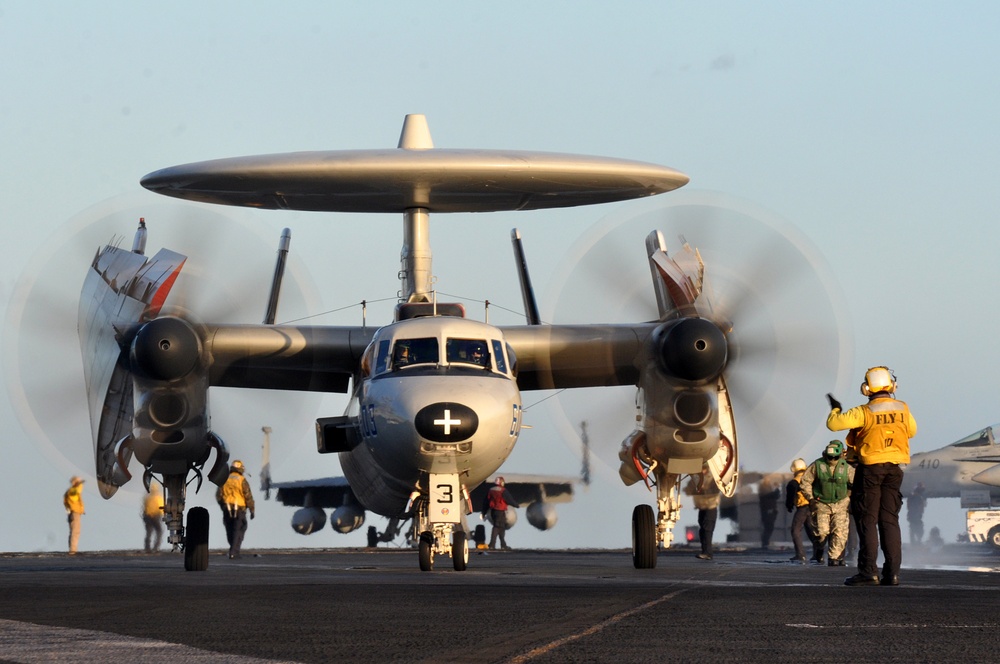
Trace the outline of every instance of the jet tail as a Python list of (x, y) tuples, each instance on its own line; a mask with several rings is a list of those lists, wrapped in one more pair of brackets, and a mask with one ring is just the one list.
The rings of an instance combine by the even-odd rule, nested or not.
[(537, 303), (528, 271), (526, 259), (519, 230), (515, 228), (511, 232), (511, 237), (522, 295), (525, 311), (527, 325), (540, 325), (540, 318)]
[(282, 232), (278, 249), (276, 263), (263, 324), (274, 325), (280, 292), (290, 244), (291, 232), (289, 228), (285, 228)]
[(683, 253), (676, 257), (668, 256), (664, 239), (662, 233), (657, 230), (650, 233), (646, 240), (646, 246), (660, 319), (662, 320), (675, 310), (691, 309), (702, 292), (704, 265), (699, 253), (684, 242)]

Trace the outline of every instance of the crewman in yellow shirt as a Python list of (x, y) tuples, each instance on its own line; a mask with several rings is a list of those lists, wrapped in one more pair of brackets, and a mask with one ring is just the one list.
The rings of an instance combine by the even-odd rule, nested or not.
[[(826, 425), (831, 431), (851, 430), (846, 440), (858, 462), (852, 489), (852, 498), (856, 503), (856, 517), (860, 542), (858, 557), (858, 573), (846, 579), (845, 584), (850, 586), (899, 585), (898, 575), (901, 563), (901, 537), (898, 518), (902, 503), (900, 488), (903, 477), (902, 465), (910, 462), (909, 441), (917, 432), (917, 425), (906, 404), (894, 398), (897, 383), (894, 375), (885, 365), (869, 368), (861, 387), (862, 394), (869, 398), (868, 403), (843, 411), (840, 402), (828, 394), (831, 410)], [(877, 558), (880, 543), (884, 558), (881, 580), (878, 575)]]
[(80, 533), (81, 517), (85, 512), (84, 503), (82, 497), (82, 491), (84, 479), (78, 476), (71, 477), (71, 486), (64, 494), (64, 507), (67, 514), (69, 527), (68, 550), (69, 555), (76, 555), (78, 548), (78, 544)]

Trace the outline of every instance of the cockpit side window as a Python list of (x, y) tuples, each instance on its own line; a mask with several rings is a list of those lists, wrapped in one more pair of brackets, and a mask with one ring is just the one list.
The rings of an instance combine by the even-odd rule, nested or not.
[(479, 339), (462, 339), (450, 338), (446, 341), (447, 355), (447, 361), (451, 364), (469, 364), (488, 369), (492, 366), (486, 341)]
[(439, 360), (438, 338), (430, 337), (429, 338), (397, 339), (393, 349), (392, 360), (392, 366), (393, 370), (420, 364), (437, 364)]
[(499, 340), (492, 340), (493, 355), (495, 359), (498, 371), (505, 374), (507, 373), (507, 369), (503, 351), (503, 346)]
[(517, 357), (512, 347), (511, 347), (509, 343), (505, 344), (507, 352), (508, 357), (511, 365), (511, 374), (517, 379), (518, 373), (518, 364)]
[(386, 339), (379, 342), (376, 358), (375, 375), (389, 371), (389, 361), (390, 357), (389, 352), (390, 344), (390, 340)]

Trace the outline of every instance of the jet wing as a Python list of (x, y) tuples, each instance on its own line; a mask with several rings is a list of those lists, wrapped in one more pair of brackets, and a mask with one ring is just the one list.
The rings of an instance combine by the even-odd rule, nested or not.
[(353, 495), (346, 477), (328, 477), (309, 480), (270, 483), (268, 490), (277, 490), (276, 500), (286, 506), (313, 507), (335, 509), (343, 505), (346, 497)]
[[(568, 503), (572, 501), (573, 495), (573, 486), (580, 481), (580, 477), (522, 474), (503, 474), (505, 487), (517, 503), (523, 507), (533, 503)], [(474, 509), (481, 509), (487, 493), (494, 484), (496, 477), (491, 477), (471, 492), (471, 498)]]
[(657, 323), (643, 323), (634, 325), (561, 325), (500, 327), (517, 358), (518, 373), (517, 382), (521, 390), (627, 385), (637, 385), (649, 340)]
[(252, 325), (207, 325), (203, 343), (211, 358), (209, 381), (214, 386), (346, 393), (352, 375), (358, 371), (363, 353), (375, 332), (374, 328)]
[[(207, 327), (205, 345), (212, 358), (209, 383), (216, 386), (338, 392), (347, 392), (350, 377), (358, 370), (363, 353), (376, 331), (367, 327), (278, 326), (258, 325), (217, 325)], [(518, 385), (521, 390), (636, 384), (646, 341), (657, 325), (646, 323), (637, 325), (519, 326), (500, 328), (514, 350), (518, 364)]]

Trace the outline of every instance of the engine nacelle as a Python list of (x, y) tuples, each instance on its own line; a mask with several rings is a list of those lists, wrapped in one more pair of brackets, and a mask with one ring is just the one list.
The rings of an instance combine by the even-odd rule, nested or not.
[(199, 334), (191, 324), (179, 318), (164, 316), (140, 326), (131, 344), (130, 363), (133, 381), (134, 422), (132, 448), (137, 459), (152, 472), (166, 474), (186, 474), (192, 466), (201, 466), (208, 458), (213, 445), (209, 428), (208, 401), (208, 371), (202, 358), (203, 347)]
[(359, 506), (351, 504), (339, 507), (331, 513), (330, 521), (331, 527), (336, 531), (342, 534), (351, 532), (361, 527), (365, 521), (365, 510)]
[(699, 383), (715, 380), (725, 367), (728, 357), (728, 343), (725, 335), (717, 325), (708, 319), (693, 317), (687, 317), (667, 322), (655, 329), (652, 337), (656, 350), (655, 354), (658, 366), (669, 376), (690, 382)]
[(538, 502), (534, 502), (527, 507), (526, 514), (529, 523), (536, 528), (542, 531), (548, 530), (555, 526), (558, 520), (558, 516), (554, 505), (550, 503)]
[(323, 509), (312, 507), (298, 509), (292, 516), (291, 524), (296, 533), (307, 535), (322, 529), (326, 525), (327, 517)]

